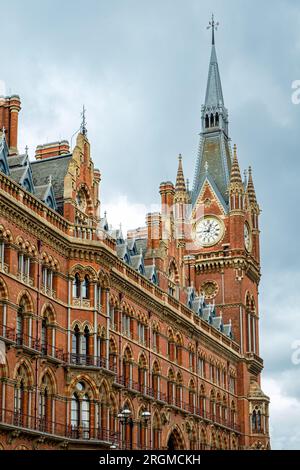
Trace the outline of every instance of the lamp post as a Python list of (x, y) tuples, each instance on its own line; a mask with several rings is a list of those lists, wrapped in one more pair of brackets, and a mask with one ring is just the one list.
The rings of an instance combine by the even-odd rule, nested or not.
[[(123, 426), (122, 431), (123, 429), (122, 436), (122, 448), (126, 447), (126, 426), (129, 425), (130, 432), (129, 447), (131, 451), (133, 447), (133, 428), (134, 424), (133, 420), (131, 416), (131, 410), (127, 408), (125, 408), (119, 412), (117, 416), (117, 417), (120, 421), (121, 425)], [(150, 412), (146, 410), (141, 413), (141, 417), (145, 428), (147, 428), (148, 422), (151, 416)]]
[(117, 416), (120, 421), (121, 425), (123, 426), (122, 441), (122, 447), (126, 446), (126, 429), (127, 423), (130, 427), (130, 450), (132, 450), (132, 437), (133, 421), (131, 417), (131, 410), (127, 408), (125, 408), (119, 412)]

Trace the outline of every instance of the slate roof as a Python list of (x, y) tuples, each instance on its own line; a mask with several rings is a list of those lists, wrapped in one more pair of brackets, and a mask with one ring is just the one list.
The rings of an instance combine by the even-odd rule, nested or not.
[(63, 198), (64, 192), (64, 179), (67, 173), (68, 168), (72, 155), (70, 154), (66, 154), (64, 155), (60, 155), (58, 156), (31, 162), (31, 166), (33, 178), (33, 182), (35, 186), (41, 186), (46, 184), (50, 175), (52, 176), (52, 183), (55, 197), (58, 205), (60, 204)]
[(195, 174), (193, 194), (193, 203), (195, 203), (201, 191), (205, 177), (207, 174), (211, 176), (223, 199), (228, 204), (228, 190), (227, 192), (231, 167), (231, 152), (228, 141), (220, 130), (217, 131), (203, 134), (199, 145), (198, 160)]
[(10, 175), (13, 180), (17, 183), (20, 184), (20, 182), (23, 178), (27, 172), (28, 169), (27, 166), (24, 166), (20, 167), (16, 167), (10, 168)]
[(206, 93), (205, 100), (205, 104), (208, 106), (218, 106), (220, 103), (224, 106), (224, 102), (221, 82), (218, 64), (216, 52), (215, 45), (212, 45), (210, 61), (209, 68), (208, 76)]

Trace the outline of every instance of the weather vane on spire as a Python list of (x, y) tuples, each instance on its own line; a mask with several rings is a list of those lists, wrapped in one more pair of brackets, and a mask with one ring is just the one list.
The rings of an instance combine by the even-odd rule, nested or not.
[(87, 133), (86, 122), (86, 118), (85, 114), (86, 110), (84, 104), (83, 107), (81, 115), (82, 119), (80, 128), (80, 132), (84, 135), (88, 134)]
[(215, 39), (214, 34), (215, 30), (217, 30), (219, 25), (219, 22), (215, 22), (214, 19), (214, 14), (212, 14), (211, 22), (210, 20), (208, 27), (207, 25), (207, 29), (212, 29), (212, 45), (216, 44), (215, 43)]

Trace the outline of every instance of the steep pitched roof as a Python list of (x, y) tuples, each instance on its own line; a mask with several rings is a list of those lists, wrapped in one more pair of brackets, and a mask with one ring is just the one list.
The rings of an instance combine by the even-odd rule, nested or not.
[(215, 46), (214, 44), (212, 45), (208, 76), (206, 92), (205, 99), (205, 106), (217, 106), (220, 104), (224, 105), (224, 102), (221, 82), (218, 64)]
[(45, 159), (38, 160), (31, 163), (32, 172), (34, 185), (41, 186), (48, 183), (50, 174), (52, 177), (52, 183), (55, 197), (58, 205), (60, 204), (63, 199), (64, 191), (64, 179), (67, 173), (69, 164), (72, 157), (71, 153)]

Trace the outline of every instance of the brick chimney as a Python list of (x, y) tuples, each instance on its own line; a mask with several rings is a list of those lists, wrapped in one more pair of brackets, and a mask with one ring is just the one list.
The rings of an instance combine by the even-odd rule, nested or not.
[(18, 153), (17, 147), (18, 133), (18, 115), (21, 108), (21, 103), (20, 99), (18, 95), (13, 95), (9, 97), (0, 97), (0, 126), (1, 130), (4, 126), (5, 130), (6, 139), (9, 149), (9, 154), (14, 155)]
[(66, 140), (62, 140), (64, 141), (59, 141), (45, 144), (37, 146), (35, 156), (37, 160), (44, 159), (60, 155), (64, 155), (70, 153), (70, 149), (69, 142)]

